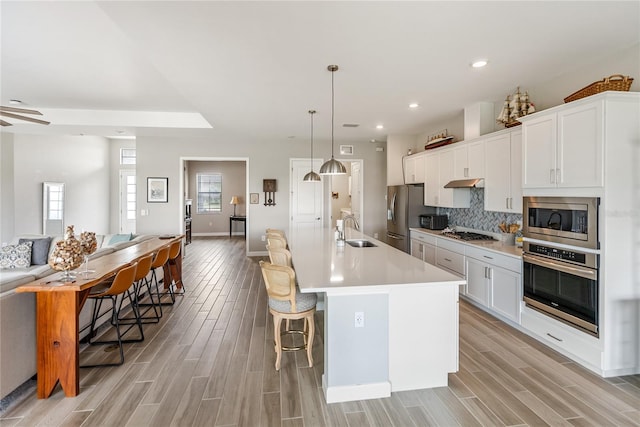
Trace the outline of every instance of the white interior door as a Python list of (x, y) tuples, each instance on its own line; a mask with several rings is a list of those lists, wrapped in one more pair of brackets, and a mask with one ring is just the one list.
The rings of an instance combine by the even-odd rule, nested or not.
[[(303, 181), (304, 176), (311, 170), (311, 163), (310, 159), (303, 160), (299, 159), (291, 159), (291, 174), (290, 178), (291, 186), (291, 232), (302, 227), (314, 227), (321, 228), (323, 223), (323, 193), (324, 185), (323, 181), (313, 182), (307, 182)], [(319, 159), (314, 159), (314, 163), (313, 170), (317, 172), (323, 162)]]
[(123, 234), (136, 232), (136, 170), (126, 169), (124, 170), (120, 170), (120, 207), (119, 232)]

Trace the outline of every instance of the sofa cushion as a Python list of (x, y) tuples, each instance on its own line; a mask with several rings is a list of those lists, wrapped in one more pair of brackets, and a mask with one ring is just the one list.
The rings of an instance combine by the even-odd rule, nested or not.
[(26, 268), (30, 266), (31, 262), (31, 251), (33, 243), (31, 240), (17, 245), (7, 245), (1, 248), (0, 249), (0, 269), (21, 268)]
[(47, 264), (49, 255), (49, 250), (52, 238), (50, 237), (46, 237), (42, 238), (34, 239), (20, 238), (18, 243), (24, 243), (30, 241), (32, 242), (31, 255), (31, 265), (43, 265)]
[(114, 234), (110, 239), (108, 243), (109, 247), (110, 246), (120, 242), (127, 242), (131, 240), (132, 236), (131, 234)]
[(17, 287), (24, 284), (34, 281), (36, 278), (29, 270), (17, 269), (5, 269), (0, 271), (0, 298), (4, 297), (6, 292), (11, 291)]

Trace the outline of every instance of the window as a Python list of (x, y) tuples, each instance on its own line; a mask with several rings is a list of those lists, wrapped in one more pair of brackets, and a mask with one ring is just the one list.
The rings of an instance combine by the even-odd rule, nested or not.
[(136, 175), (127, 175), (126, 178), (126, 220), (136, 220)]
[(123, 165), (135, 165), (136, 163), (136, 149), (134, 148), (121, 148), (120, 153), (120, 164)]
[(206, 213), (221, 212), (221, 198), (222, 174), (197, 174), (196, 180), (197, 192), (197, 213)]

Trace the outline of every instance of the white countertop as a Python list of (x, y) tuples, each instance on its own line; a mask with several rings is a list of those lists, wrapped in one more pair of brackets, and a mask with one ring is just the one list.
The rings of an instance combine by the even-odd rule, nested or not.
[(497, 253), (521, 259), (522, 257), (522, 248), (514, 245), (508, 245), (500, 241), (495, 240), (491, 241), (465, 241), (444, 236), (440, 230), (432, 230), (421, 228), (410, 228), (411, 231), (415, 231), (435, 236), (444, 239), (471, 246), (476, 247)]
[(466, 281), (446, 271), (422, 261), (408, 254), (350, 228), (346, 229), (346, 239), (366, 239), (378, 246), (374, 247), (353, 247), (345, 243), (344, 247), (337, 247), (333, 229), (325, 228), (320, 230), (302, 229), (287, 237), (299, 285), (302, 292), (357, 293), (364, 291), (386, 291), (392, 288), (410, 285), (440, 285), (444, 284), (457, 285), (465, 284)]

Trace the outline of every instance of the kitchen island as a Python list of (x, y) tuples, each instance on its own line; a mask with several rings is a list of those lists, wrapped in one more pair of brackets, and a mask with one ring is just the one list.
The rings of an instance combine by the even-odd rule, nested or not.
[[(288, 239), (301, 292), (324, 293), (325, 299), (323, 387), (327, 403), (389, 397), (391, 392), (448, 386), (448, 373), (458, 371), (458, 287), (466, 283), (464, 279), (415, 258), (382, 242), (351, 229), (346, 230), (347, 243), (343, 246), (336, 245), (333, 229), (298, 229)], [(375, 247), (351, 247), (347, 241), (360, 239), (373, 243)]]

